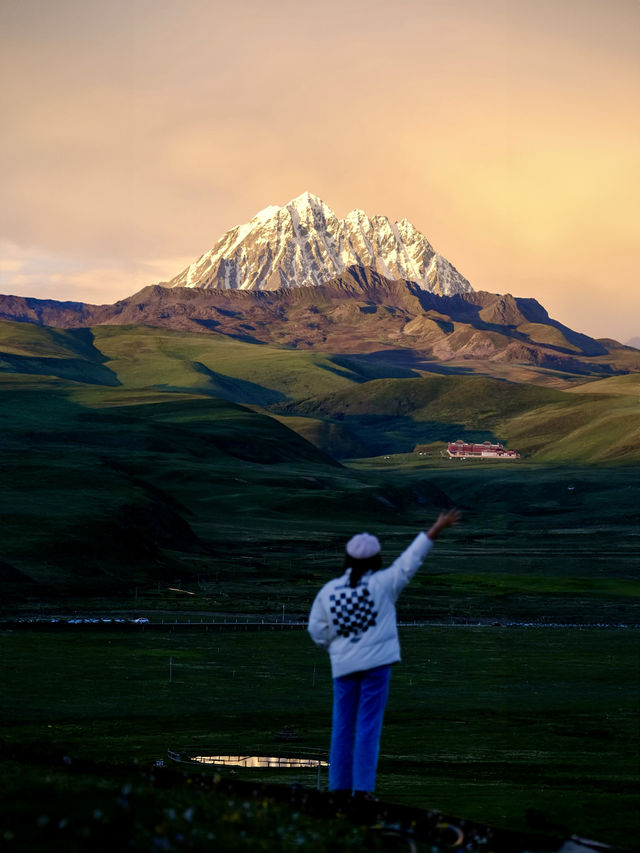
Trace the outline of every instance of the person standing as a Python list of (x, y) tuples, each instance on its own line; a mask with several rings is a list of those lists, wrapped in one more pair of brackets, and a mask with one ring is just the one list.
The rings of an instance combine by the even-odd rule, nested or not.
[(357, 534), (347, 542), (344, 564), (345, 572), (324, 585), (315, 598), (309, 616), (308, 631), (314, 642), (329, 652), (334, 690), (329, 776), (329, 791), (369, 798), (374, 790), (383, 717), (388, 694), (392, 664), (401, 660), (395, 606), (399, 595), (417, 571), (441, 531), (457, 523), (462, 515), (458, 509), (452, 509), (441, 513), (427, 533), (420, 532), (406, 550), (387, 569), (382, 569), (380, 541), (368, 533)]

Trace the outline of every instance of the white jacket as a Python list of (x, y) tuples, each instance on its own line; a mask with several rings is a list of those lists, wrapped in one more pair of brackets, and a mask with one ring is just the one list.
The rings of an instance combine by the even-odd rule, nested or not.
[(411, 579), (432, 547), (432, 541), (422, 531), (389, 568), (365, 574), (354, 589), (349, 586), (350, 568), (343, 575), (326, 583), (316, 596), (310, 612), (308, 631), (316, 644), (329, 650), (333, 678), (400, 661), (400, 648), (396, 620), (395, 604), (401, 592)]

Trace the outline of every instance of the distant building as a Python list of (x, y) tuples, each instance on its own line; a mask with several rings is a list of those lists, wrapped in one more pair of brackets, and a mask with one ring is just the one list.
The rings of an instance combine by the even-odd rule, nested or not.
[(447, 453), (450, 458), (458, 458), (463, 459), (470, 458), (515, 459), (519, 459), (521, 455), (514, 450), (506, 450), (502, 444), (493, 444), (488, 441), (478, 444), (465, 443), (462, 439), (448, 444)]

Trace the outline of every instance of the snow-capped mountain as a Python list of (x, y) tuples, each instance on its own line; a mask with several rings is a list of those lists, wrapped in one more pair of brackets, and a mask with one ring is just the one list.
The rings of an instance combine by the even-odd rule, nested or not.
[(354, 265), (371, 268), (387, 279), (413, 281), (425, 290), (445, 296), (474, 291), (469, 282), (443, 257), (436, 252), (423, 234), (405, 219), (393, 224), (384, 216), (369, 217), (357, 208), (341, 219), (318, 197), (306, 192), (282, 207), (268, 206), (247, 223), (235, 227), (222, 236), (213, 248), (169, 282), (169, 286), (210, 289), (273, 290), (302, 286), (316, 286), (335, 278)]

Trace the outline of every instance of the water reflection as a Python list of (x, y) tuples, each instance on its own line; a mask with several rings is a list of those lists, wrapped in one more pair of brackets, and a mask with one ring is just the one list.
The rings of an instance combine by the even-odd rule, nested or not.
[(293, 757), (269, 756), (217, 755), (206, 755), (202, 756), (192, 756), (190, 760), (199, 763), (226, 766), (236, 766), (248, 768), (309, 768), (328, 767), (328, 761), (316, 759)]

